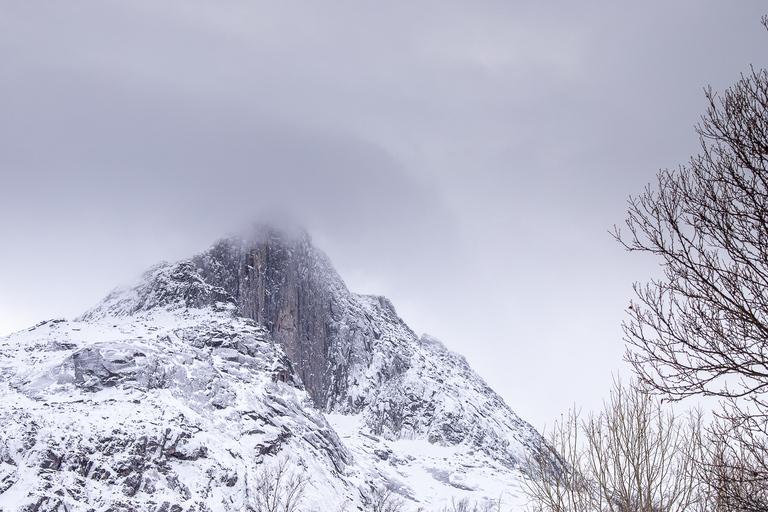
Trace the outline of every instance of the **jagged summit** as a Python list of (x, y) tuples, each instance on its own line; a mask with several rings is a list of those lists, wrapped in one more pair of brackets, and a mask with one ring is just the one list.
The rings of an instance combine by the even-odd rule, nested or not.
[(416, 341), (416, 336), (398, 317), (392, 304), (385, 297), (364, 297), (350, 292), (325, 255), (314, 247), (306, 233), (299, 237), (287, 240), (277, 231), (262, 230), (249, 238), (220, 240), (210, 250), (192, 259), (204, 281), (225, 291), (235, 299), (241, 315), (254, 320), (268, 329), (273, 338), (283, 346), (317, 405), (329, 412), (355, 413), (360, 411), (369, 392), (366, 388), (367, 376), (355, 373), (370, 367), (378, 350), (389, 349), (376, 370), (390, 378), (404, 369), (402, 350), (391, 350), (403, 340)]
[(305, 233), (297, 237), (285, 237), (279, 232), (261, 227), (249, 237), (219, 240), (211, 249), (192, 259), (204, 281), (227, 292), (236, 302), (240, 314), (266, 327), (274, 339), (283, 346), (313, 398), (320, 407), (329, 408), (346, 396), (349, 363), (362, 355), (359, 350), (351, 348), (360, 337), (356, 329), (343, 329), (350, 326), (343, 321), (348, 314), (351, 294), (326, 257), (312, 245), (309, 235)]
[[(307, 503), (355, 504), (365, 509), (369, 493), (378, 488), (390, 488), (415, 503), (438, 504), (458, 493), (480, 500), (515, 488), (525, 457), (539, 452), (544, 440), (512, 411), (461, 358), (432, 338), (415, 336), (385, 297), (353, 294), (306, 232), (287, 233), (261, 226), (247, 236), (218, 240), (210, 249), (184, 262), (152, 266), (135, 286), (117, 289), (73, 322), (47, 322), (0, 340), (0, 421), (12, 427), (0, 439), (0, 504), (6, 496), (49, 504), (67, 504), (68, 510), (85, 510), (97, 503), (127, 502), (130, 510), (154, 510), (150, 504), (175, 503), (184, 510), (241, 510), (253, 497), (249, 482), (278, 456), (288, 456), (313, 477)], [(55, 486), (80, 488), (79, 496), (57, 497)], [(65, 420), (44, 413), (52, 404)], [(107, 489), (115, 489), (113, 497), (99, 502)], [(45, 460), (57, 459), (53, 473)], [(37, 354), (31, 363), (25, 357), (30, 351)]]

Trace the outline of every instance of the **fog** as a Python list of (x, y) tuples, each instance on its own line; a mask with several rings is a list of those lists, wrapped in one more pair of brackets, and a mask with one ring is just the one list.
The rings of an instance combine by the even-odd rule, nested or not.
[(634, 283), (658, 273), (657, 262), (625, 253), (608, 232), (624, 221), (627, 197), (641, 192), (659, 169), (682, 165), (700, 149), (694, 127), (705, 108), (704, 86), (723, 91), (751, 66), (764, 67), (768, 34), (759, 22), (765, 5), (758, 1), (607, 2), (591, 0), (574, 5), (567, 2), (277, 2), (74, 2), (48, 5), (4, 2), (0, 28), (0, 336), (53, 317), (74, 317), (157, 261), (189, 258), (215, 241), (266, 219), (305, 226), (353, 291), (387, 295), (414, 331), (430, 333), (464, 356), (521, 417), (541, 429), (574, 404), (598, 408), (616, 371), (628, 377), (621, 330)]

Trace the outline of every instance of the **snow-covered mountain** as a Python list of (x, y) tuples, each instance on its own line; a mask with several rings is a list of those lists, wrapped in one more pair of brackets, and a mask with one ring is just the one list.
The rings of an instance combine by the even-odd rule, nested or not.
[(301, 490), (298, 511), (382, 510), (382, 502), (402, 501), (399, 510), (435, 510), (457, 498), (481, 503), (501, 499), (509, 509), (523, 503), (519, 488), (525, 456), (538, 453), (543, 439), (473, 372), (465, 360), (429, 336), (416, 337), (385, 297), (351, 294), (328, 260), (303, 233), (294, 237), (260, 226), (249, 237), (225, 239), (192, 260), (152, 267), (135, 286), (118, 289), (76, 320), (50, 320), (0, 339), (0, 511), (150, 511), (154, 512), (259, 510), (259, 501), (283, 492)]

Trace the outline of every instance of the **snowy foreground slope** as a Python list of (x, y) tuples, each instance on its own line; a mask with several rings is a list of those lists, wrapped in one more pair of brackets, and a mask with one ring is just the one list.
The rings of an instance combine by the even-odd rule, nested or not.
[(524, 501), (519, 487), (525, 456), (536, 453), (542, 440), (469, 367), (464, 358), (449, 351), (436, 339), (415, 336), (384, 297), (353, 295), (305, 234), (294, 238), (263, 228), (248, 238), (223, 240), (190, 261), (154, 266), (135, 287), (119, 289), (75, 321), (52, 320), (0, 339), (0, 511), (240, 511), (255, 507), (267, 473), (282, 464), (289, 474), (307, 479), (299, 511), (373, 510), (384, 495), (404, 501), (401, 510), (436, 510), (462, 497), (477, 502), (502, 499), (505, 510), (517, 510)]

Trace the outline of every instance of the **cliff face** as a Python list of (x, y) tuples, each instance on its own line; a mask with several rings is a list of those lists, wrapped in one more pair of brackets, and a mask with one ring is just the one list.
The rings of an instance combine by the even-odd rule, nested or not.
[[(360, 298), (349, 291), (324, 254), (314, 248), (308, 235), (304, 234), (292, 238), (262, 226), (249, 238), (220, 240), (211, 249), (192, 260), (205, 282), (224, 291), (235, 299), (241, 315), (254, 320), (268, 329), (273, 339), (281, 343), (316, 404), (327, 411), (355, 412), (360, 405), (350, 393), (350, 369), (370, 365), (373, 354), (371, 347), (382, 338), (382, 330), (360, 304)], [(375, 309), (375, 313), (400, 334), (412, 339), (417, 338), (398, 317), (389, 301), (382, 297), (365, 306)], [(396, 359), (386, 370), (397, 373), (398, 363)]]
[[(239, 314), (255, 321), (267, 329), (274, 340), (281, 344), (299, 377), (317, 406), (327, 413), (362, 414), (366, 426), (374, 433), (392, 439), (428, 438), (430, 442), (448, 445), (466, 444), (487, 453), (510, 467), (518, 465), (528, 451), (539, 449), (539, 436), (528, 424), (518, 418), (469, 366), (464, 358), (448, 351), (439, 341), (426, 337), (420, 339), (397, 315), (390, 301), (383, 297), (359, 295), (350, 292), (325, 255), (315, 248), (306, 233), (291, 237), (263, 226), (249, 237), (220, 240), (209, 250), (192, 260), (202, 281), (213, 290), (221, 290), (236, 303)], [(512, 439), (507, 434), (510, 430), (516, 433)]]

